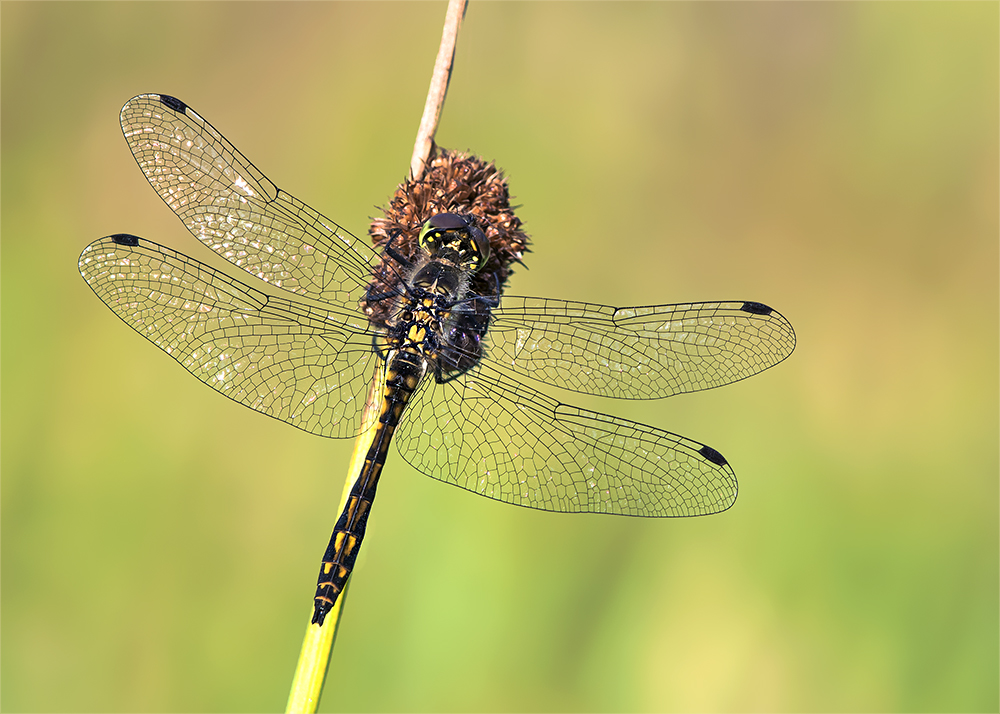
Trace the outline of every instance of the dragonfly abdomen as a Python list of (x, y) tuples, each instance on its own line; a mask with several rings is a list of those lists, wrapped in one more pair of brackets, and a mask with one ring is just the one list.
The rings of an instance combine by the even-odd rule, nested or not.
[(314, 601), (313, 623), (322, 625), (343, 589), (352, 570), (365, 534), (368, 517), (391, 440), (405, 407), (421, 380), (426, 369), (423, 357), (417, 350), (390, 351), (376, 434), (366, 456), (362, 471), (352, 487), (346, 504), (340, 515), (323, 558)]

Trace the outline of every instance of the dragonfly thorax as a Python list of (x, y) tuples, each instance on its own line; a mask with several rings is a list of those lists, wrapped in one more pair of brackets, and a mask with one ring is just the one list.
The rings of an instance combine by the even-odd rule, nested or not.
[(435, 297), (438, 302), (447, 303), (461, 298), (467, 290), (470, 272), (445, 260), (427, 260), (422, 265), (418, 264), (408, 282), (411, 294), (420, 293)]
[(411, 263), (396, 253), (387, 250), (387, 255), (401, 263), (402, 283), (396, 291), (383, 297), (395, 301), (384, 324), (386, 332), (378, 343), (378, 353), (387, 359), (400, 351), (420, 356), (438, 380), (445, 381), (461, 374), (478, 364), (484, 355), (484, 339), (491, 320), (491, 308), (498, 304), (498, 296), (480, 296), (471, 289), (471, 278), (485, 263), (489, 255), (489, 245), (482, 231), (465, 218), (456, 214), (442, 213), (434, 216), (423, 225), (418, 241), (421, 252)]
[(466, 371), (477, 363), (482, 356), (482, 340), (489, 322), (489, 307), (478, 307), (481, 301), (468, 295), (469, 272), (445, 260), (427, 260), (415, 266), (398, 301), (396, 308), (387, 324), (387, 334), (384, 341), (389, 350), (407, 352), (421, 357), (427, 363), (428, 369), (440, 378)]

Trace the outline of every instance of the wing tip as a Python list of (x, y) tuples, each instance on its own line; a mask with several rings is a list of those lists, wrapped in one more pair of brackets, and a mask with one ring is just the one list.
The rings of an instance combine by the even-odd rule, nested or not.
[(779, 354), (778, 359), (769, 366), (779, 363), (788, 357), (794, 350), (796, 343), (796, 337), (793, 326), (782, 314), (765, 304), (753, 301), (745, 301), (739, 309), (743, 312), (753, 315), (772, 318), (771, 323), (779, 325), (779, 331), (784, 333), (786, 340), (787, 351), (783, 351)]

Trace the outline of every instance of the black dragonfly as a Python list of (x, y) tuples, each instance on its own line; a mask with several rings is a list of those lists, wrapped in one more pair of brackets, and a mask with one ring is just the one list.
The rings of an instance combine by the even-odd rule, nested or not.
[[(121, 110), (121, 126), (131, 151), (153, 188), (202, 244), (267, 285), (268, 291), (252, 287), (185, 255), (136, 236), (118, 233), (91, 243), (80, 256), (79, 269), (91, 288), (121, 319), (218, 392), (253, 409), (311, 433), (332, 438), (353, 437), (374, 427), (374, 440), (325, 553), (315, 597), (313, 622), (321, 624), (345, 585), (358, 552), (390, 440), (408, 463), (428, 476), (507, 503), (544, 510), (658, 517), (703, 516), (728, 509), (737, 497), (737, 480), (725, 457), (711, 447), (664, 430), (564, 404), (519, 380), (592, 395), (629, 399), (653, 399), (730, 384), (763, 371), (790, 356), (796, 340), (788, 320), (764, 304), (745, 301), (709, 302), (620, 308), (554, 299), (501, 296), (499, 290), (476, 293), (468, 277), (481, 267), (489, 247), (473, 217), (442, 212), (421, 227), (418, 257), (405, 257), (390, 244), (380, 257), (351, 233), (276, 186), (199, 114), (173, 96), (149, 94), (134, 97)], [(400, 277), (394, 289), (376, 291), (372, 286), (373, 269), (387, 263)], [(372, 322), (360, 305), (383, 302), (388, 319)], [(382, 392), (375, 409), (364, 409), (374, 379)]]

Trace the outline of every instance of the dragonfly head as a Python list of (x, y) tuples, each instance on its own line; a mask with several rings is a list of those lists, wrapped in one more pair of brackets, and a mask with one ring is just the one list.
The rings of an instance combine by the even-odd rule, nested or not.
[(430, 218), (421, 229), (418, 240), (419, 246), (433, 258), (447, 260), (470, 272), (477, 272), (486, 264), (490, 251), (489, 243), (484, 233), (464, 217), (453, 213), (440, 213)]

